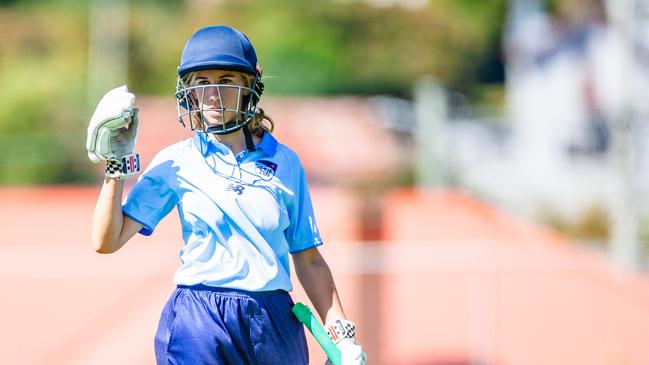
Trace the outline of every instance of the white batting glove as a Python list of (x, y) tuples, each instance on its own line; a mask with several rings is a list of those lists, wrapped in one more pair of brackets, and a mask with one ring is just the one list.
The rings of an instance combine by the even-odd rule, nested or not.
[(139, 170), (139, 156), (133, 152), (139, 128), (139, 109), (132, 107), (136, 96), (129, 92), (125, 85), (111, 90), (102, 97), (97, 106), (88, 126), (87, 147), (89, 159), (95, 163), (103, 160), (107, 162), (106, 176), (119, 179), (136, 174)]
[[(356, 328), (355, 323), (348, 320), (338, 319), (326, 325), (325, 327), (330, 336), (341, 352), (342, 365), (365, 365), (367, 361), (367, 356), (360, 345), (358, 344), (355, 336)], [(331, 365), (331, 363), (328, 359), (325, 365)]]

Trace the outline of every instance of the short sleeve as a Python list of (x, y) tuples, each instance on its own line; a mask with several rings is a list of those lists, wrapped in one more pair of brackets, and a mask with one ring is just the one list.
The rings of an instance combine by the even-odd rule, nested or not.
[(293, 253), (322, 245), (322, 240), (316, 222), (313, 210), (311, 198), (306, 176), (304, 169), (298, 160), (299, 169), (297, 174), (294, 178), (294, 193), (292, 201), (288, 206), (288, 211), (290, 223), (285, 232), (286, 238), (289, 245), (289, 251)]
[(178, 201), (178, 196), (175, 187), (177, 184), (174, 178), (176, 169), (173, 165), (174, 161), (161, 152), (153, 160), (146, 170), (139, 178), (137, 182), (127, 196), (122, 208), (123, 214), (145, 226), (138, 232), (146, 236), (151, 235), (157, 225), (174, 207)]

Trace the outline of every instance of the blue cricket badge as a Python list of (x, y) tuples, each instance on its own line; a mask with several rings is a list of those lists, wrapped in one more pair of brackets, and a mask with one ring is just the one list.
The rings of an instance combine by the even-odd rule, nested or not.
[(273, 162), (265, 160), (258, 160), (255, 165), (257, 174), (261, 176), (262, 178), (267, 179), (271, 179), (275, 174), (277, 168), (277, 164)]

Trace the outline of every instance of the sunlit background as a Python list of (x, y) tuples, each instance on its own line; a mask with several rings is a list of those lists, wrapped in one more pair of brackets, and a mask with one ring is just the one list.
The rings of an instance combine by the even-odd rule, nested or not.
[[(189, 36), (202, 25), (229, 24), (251, 37), (264, 71), (266, 90), (260, 106), (275, 119), (277, 139), (296, 150), (307, 171), (317, 218), (325, 243), (321, 250), (333, 271), (348, 316), (359, 325), (358, 337), (373, 364), (452, 365), (649, 364), (649, 279), (647, 249), (649, 242), (649, 128), (649, 0), (182, 0), (1, 0), (0, 7), (0, 360), (4, 364), (154, 364), (153, 337), (160, 312), (173, 287), (172, 278), (182, 243), (177, 213), (170, 214), (151, 237), (137, 237), (112, 256), (95, 254), (90, 245), (90, 223), (103, 172), (85, 157), (86, 125), (99, 98), (111, 88), (127, 83), (141, 109), (141, 129), (136, 148), (145, 166), (160, 148), (192, 135), (177, 122), (173, 95), (181, 50)], [(323, 364), (325, 355), (310, 337), (310, 364)], [(294, 299), (310, 303), (296, 281)]]

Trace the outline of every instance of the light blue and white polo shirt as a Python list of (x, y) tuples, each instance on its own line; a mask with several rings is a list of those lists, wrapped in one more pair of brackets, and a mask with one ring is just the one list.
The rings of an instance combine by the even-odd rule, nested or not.
[(150, 235), (163, 217), (176, 207), (182, 224), (182, 233), (185, 244), (180, 253), (181, 266), (174, 275), (175, 284), (190, 285), (200, 284), (253, 291), (281, 289), (291, 291), (289, 254), (318, 246), (322, 244), (315, 220), (304, 169), (297, 155), (289, 148), (279, 143), (272, 135), (265, 133), (254, 152), (243, 152), (236, 156), (223, 144), (210, 140), (205, 133), (199, 133), (194, 137), (170, 146), (159, 152), (131, 190), (122, 206), (125, 215), (143, 224), (141, 234)]

